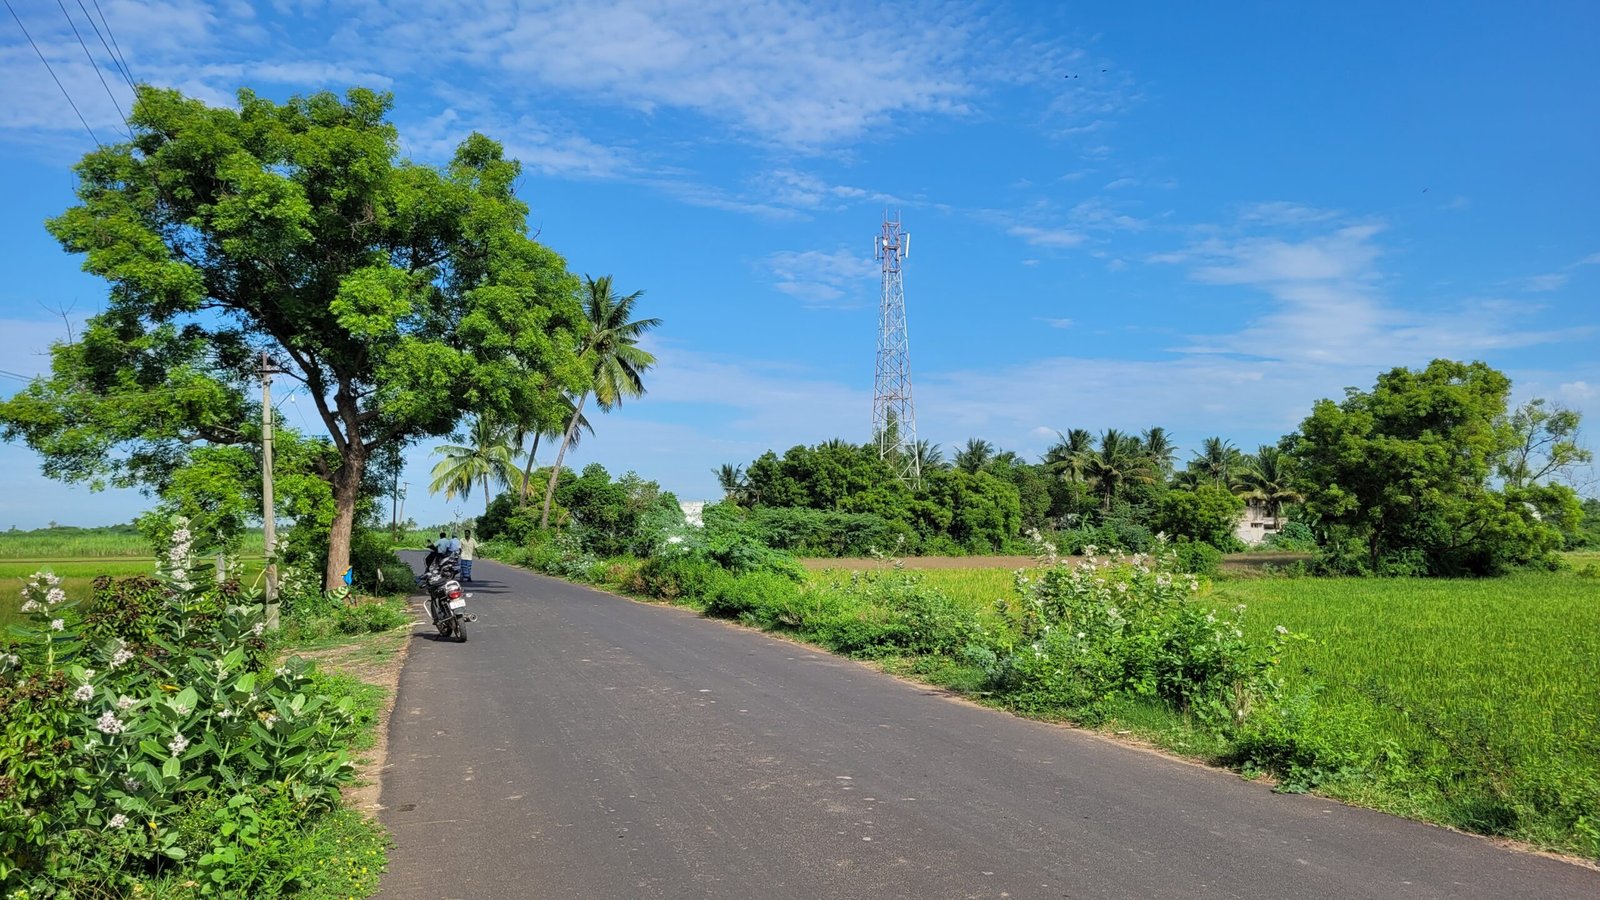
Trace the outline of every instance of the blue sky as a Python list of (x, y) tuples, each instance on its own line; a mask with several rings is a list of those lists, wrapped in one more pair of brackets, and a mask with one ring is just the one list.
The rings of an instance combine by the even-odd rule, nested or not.
[[(231, 2), (99, 0), (134, 75), (225, 104), (241, 84), (273, 97), (359, 84), (393, 91), (406, 152), (437, 162), (471, 129), (499, 138), (523, 162), (533, 227), (581, 273), (612, 274), (621, 290), (645, 289), (642, 313), (664, 317), (647, 397), (602, 419), (571, 461), (639, 471), (690, 499), (715, 496), (714, 466), (803, 442), (869, 436), (878, 275), (869, 243), (886, 209), (900, 213), (915, 242), (905, 276), (919, 435), (950, 448), (975, 435), (1035, 457), (1059, 429), (1166, 426), (1186, 449), (1217, 433), (1248, 449), (1295, 427), (1315, 399), (1372, 383), (1379, 370), (1444, 357), (1485, 360), (1511, 373), (1518, 398), (1542, 396), (1600, 417), (1600, 171), (1599, 8), (1591, 4), (1235, 4), (1221, 12), (1201, 4), (897, 4), (750, 2)], [(52, 309), (91, 314), (105, 293), (40, 227), (71, 201), (71, 166), (90, 140), (13, 20), (0, 16), (0, 160), (7, 190), (0, 225), (8, 271), (0, 287), (0, 369), (30, 376), (64, 326)], [(93, 493), (44, 480), (27, 448), (0, 445), (0, 526), (125, 521), (148, 503), (135, 493)], [(118, 114), (54, 1), (11, 0), (93, 129), (110, 141)], [(426, 497), (429, 444), (410, 455), (408, 513), (429, 522), (479, 505)], [(108, 60), (75, 3), (66, 4), (99, 61)], [(312, 420), (293, 402), (283, 409), (291, 425)]]

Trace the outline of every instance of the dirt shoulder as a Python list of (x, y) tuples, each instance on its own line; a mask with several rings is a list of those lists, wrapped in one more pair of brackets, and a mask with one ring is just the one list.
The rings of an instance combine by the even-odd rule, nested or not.
[(321, 671), (348, 675), (364, 683), (378, 687), (383, 691), (383, 699), (376, 722), (372, 726), (372, 742), (356, 751), (357, 778), (343, 790), (345, 805), (376, 819), (380, 806), (381, 778), (387, 764), (388, 726), (397, 695), (398, 682), (410, 645), (411, 624), (381, 633), (357, 636), (347, 643), (327, 647), (291, 651), (307, 660), (315, 662)]

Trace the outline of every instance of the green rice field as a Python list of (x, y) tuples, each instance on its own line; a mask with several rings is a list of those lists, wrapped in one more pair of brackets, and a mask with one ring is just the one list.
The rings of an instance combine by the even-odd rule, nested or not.
[[(1245, 603), (1245, 628), (1263, 641), (1279, 624), (1312, 640), (1290, 645), (1282, 662), (1286, 694), (1308, 699), (1313, 729), (1328, 748), (1343, 749), (1352, 773), (1322, 772), (1318, 791), (1387, 810), (1482, 832), (1513, 835), (1544, 846), (1573, 846), (1573, 836), (1541, 823), (1578, 819), (1579, 847), (1600, 849), (1600, 580), (1593, 570), (1600, 554), (1572, 554), (1569, 571), (1519, 574), (1489, 580), (1219, 577), (1201, 599), (1222, 609)], [(927, 583), (991, 616), (994, 603), (1013, 595), (1013, 570), (940, 568), (919, 571)], [(818, 582), (848, 577), (835, 571), (812, 575)], [(1141, 732), (1160, 744), (1164, 736)]]
[[(46, 558), (38, 559), (0, 559), (0, 629), (21, 618), (18, 610), (22, 602), (21, 591), (28, 579), (36, 572), (49, 571), (62, 578), (62, 587), (70, 600), (83, 601), (90, 599), (94, 579), (101, 575), (115, 576), (154, 575), (157, 561), (152, 557), (136, 557), (127, 556), (83, 559)], [(246, 580), (254, 578), (262, 567), (262, 559), (244, 559)]]

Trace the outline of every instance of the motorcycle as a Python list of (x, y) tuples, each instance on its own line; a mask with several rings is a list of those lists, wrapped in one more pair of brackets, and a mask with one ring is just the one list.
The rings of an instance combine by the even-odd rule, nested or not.
[(442, 636), (461, 642), (466, 642), (465, 624), (477, 621), (476, 615), (465, 612), (466, 600), (472, 597), (471, 593), (464, 592), (459, 581), (459, 559), (452, 555), (432, 564), (417, 579), (418, 584), (426, 587), (427, 595), (425, 606), (434, 625)]

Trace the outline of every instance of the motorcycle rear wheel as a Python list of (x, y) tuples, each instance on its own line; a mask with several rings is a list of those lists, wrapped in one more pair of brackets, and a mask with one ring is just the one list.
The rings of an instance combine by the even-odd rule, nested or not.
[(465, 643), (467, 639), (465, 629), (465, 622), (457, 618), (453, 626), (455, 640), (459, 643)]

